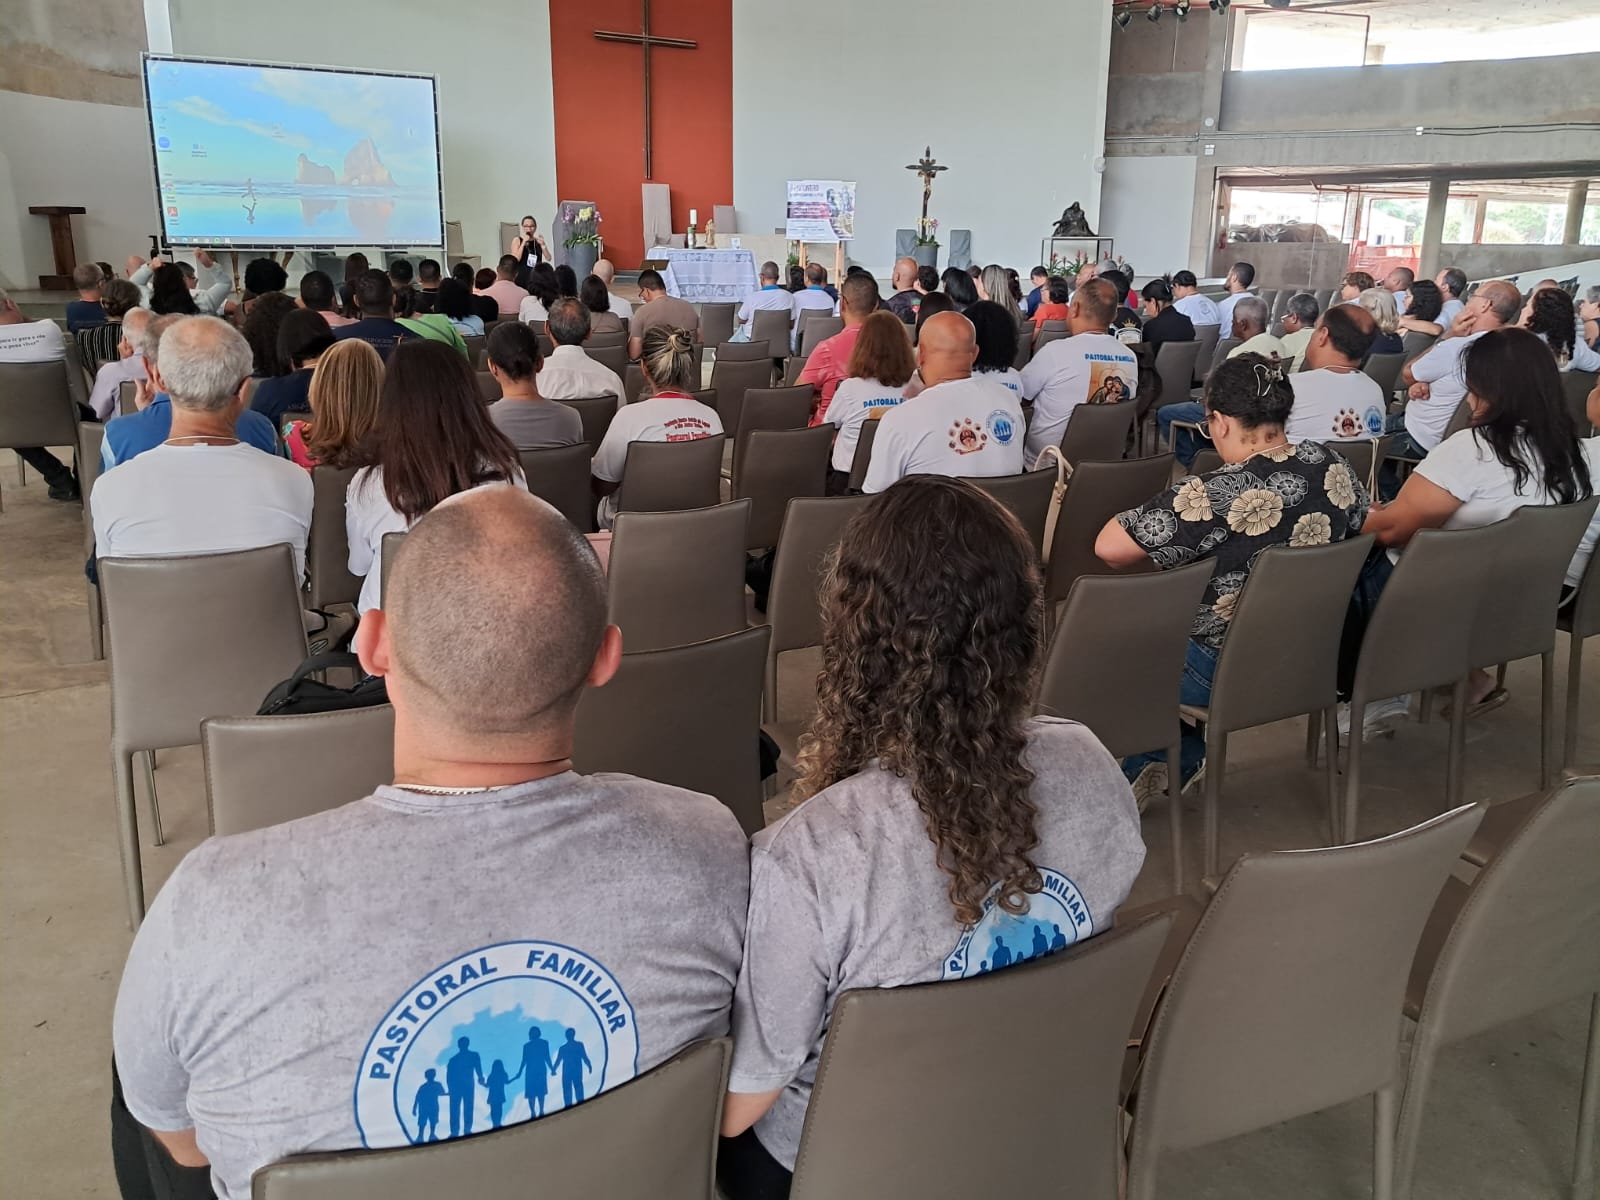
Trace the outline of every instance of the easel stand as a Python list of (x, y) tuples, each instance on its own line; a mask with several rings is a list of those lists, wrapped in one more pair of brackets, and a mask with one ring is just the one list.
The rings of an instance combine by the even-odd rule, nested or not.
[[(843, 242), (835, 242), (835, 259), (833, 281), (835, 287), (842, 280), (844, 273), (844, 263)], [(809, 263), (807, 243), (803, 241), (797, 243), (799, 264), (803, 270)]]

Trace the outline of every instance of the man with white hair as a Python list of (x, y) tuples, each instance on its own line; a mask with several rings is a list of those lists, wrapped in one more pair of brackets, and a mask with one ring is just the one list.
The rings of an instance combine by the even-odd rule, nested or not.
[[(189, 318), (174, 313), (149, 320), (135, 347), (143, 358), (148, 378), (139, 388), (136, 412), (118, 416), (107, 422), (102, 447), (102, 468), (106, 471), (162, 444), (170, 438), (173, 412), (162, 370), (160, 352), (167, 334)], [(239, 440), (256, 449), (275, 456), (279, 455), (278, 437), (271, 421), (246, 407), (238, 416), (234, 432)]]
[(238, 425), (248, 410), (246, 387), (252, 368), (252, 353), (246, 340), (228, 324), (212, 316), (179, 319), (161, 335), (159, 372), (168, 427), (164, 441), (102, 476), (95, 487), (93, 515), (97, 555), (135, 557), (217, 553), (287, 543), (293, 550), (297, 585), (302, 578), (314, 496), (309, 473), (285, 459), (262, 453), (240, 439)]
[(139, 342), (155, 315), (149, 309), (133, 308), (125, 314), (121, 322), (121, 338), (117, 344), (118, 359), (102, 364), (98, 371), (90, 398), (90, 407), (94, 412), (97, 420), (106, 421), (112, 416), (116, 408), (121, 384), (126, 382), (141, 383), (149, 380), (143, 356), (138, 347)]
[(624, 321), (629, 321), (633, 315), (633, 306), (625, 299), (618, 296), (611, 290), (615, 277), (615, 268), (609, 260), (599, 259), (596, 263), (593, 272), (607, 288), (609, 299), (609, 311)]

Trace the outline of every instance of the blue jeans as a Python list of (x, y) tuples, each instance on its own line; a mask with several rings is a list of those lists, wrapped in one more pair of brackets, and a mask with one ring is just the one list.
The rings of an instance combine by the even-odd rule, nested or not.
[(1191, 466), (1202, 444), (1193, 431), (1187, 429), (1178, 431), (1175, 436), (1172, 427), (1173, 421), (1188, 421), (1203, 425), (1205, 412), (1203, 404), (1195, 400), (1163, 406), (1156, 411), (1159, 433), (1168, 439), (1180, 463), (1186, 468)]
[[(1387, 452), (1390, 456), (1419, 459), (1425, 458), (1428, 452), (1417, 444), (1404, 425), (1404, 412), (1390, 413), (1386, 420), (1385, 431), (1393, 440)], [(1382, 465), (1379, 476), (1379, 498), (1386, 502), (1395, 499), (1403, 482), (1396, 467), (1386, 460)]]
[[(1188, 643), (1180, 689), (1180, 703), (1192, 706), (1208, 706), (1219, 652), (1207, 645), (1191, 638)], [(1187, 785), (1204, 761), (1206, 752), (1205, 737), (1201, 728), (1180, 722), (1181, 734), (1180, 769), (1183, 783)], [(1165, 748), (1124, 759), (1121, 767), (1131, 783), (1148, 764), (1166, 761)]]

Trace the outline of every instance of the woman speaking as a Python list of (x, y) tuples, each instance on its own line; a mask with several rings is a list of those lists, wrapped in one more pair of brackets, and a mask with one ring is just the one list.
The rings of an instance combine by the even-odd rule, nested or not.
[(549, 247), (543, 236), (539, 234), (536, 219), (530, 215), (525, 215), (520, 222), (520, 233), (513, 238), (510, 252), (518, 261), (518, 286), (525, 286), (525, 276), (534, 267), (551, 258)]

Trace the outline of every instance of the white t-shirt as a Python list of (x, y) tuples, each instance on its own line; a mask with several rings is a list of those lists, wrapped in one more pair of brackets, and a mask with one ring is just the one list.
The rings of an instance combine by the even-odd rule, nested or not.
[(762, 287), (748, 295), (739, 308), (737, 316), (739, 324), (746, 324), (752, 321), (755, 311), (775, 310), (793, 313), (794, 307), (794, 295), (781, 286), (775, 284)]
[(44, 319), (36, 321), (0, 325), (0, 363), (36, 363), (62, 360), (65, 356), (65, 344), (63, 332), (54, 321)]
[(1361, 371), (1339, 371), (1323, 368), (1291, 374), (1289, 381), (1294, 393), (1294, 402), (1286, 427), (1287, 440), (1293, 445), (1308, 440), (1321, 442), (1379, 436), (1384, 432), (1385, 408), (1381, 387)]
[(547, 320), (548, 314), (544, 305), (537, 297), (530, 295), (520, 301), (517, 313), (517, 318), (519, 322), (526, 324), (536, 321), (542, 322)]
[(160, 444), (102, 474), (94, 486), (92, 510), (97, 555), (104, 557), (157, 557), (228, 552), (286, 543), (293, 551), (296, 588), (302, 583), (313, 499), (310, 473), (290, 461), (265, 454), (252, 444)]
[(587, 355), (581, 348), (576, 346), (558, 345), (544, 361), (535, 379), (535, 386), (540, 396), (553, 400), (592, 398), (609, 393), (616, 396), (620, 405), (626, 394), (622, 381), (615, 372)]
[(947, 381), (927, 388), (914, 400), (893, 408), (882, 417), (862, 490), (870, 494), (883, 491), (908, 475), (929, 474), (956, 477), (991, 477), (1018, 474), (1023, 470), (1023, 414), (1018, 397), (1003, 385), (980, 376)]
[(799, 347), (800, 325), (800, 314), (805, 309), (819, 309), (831, 314), (835, 311), (836, 301), (821, 287), (808, 286), (801, 291), (792, 294), (793, 327), (791, 333), (791, 350), (797, 352)]
[(608, 292), (609, 304), (609, 311), (624, 321), (631, 320), (634, 311), (632, 305), (625, 299)]
[(1410, 364), (1414, 380), (1429, 384), (1430, 394), (1426, 400), (1409, 400), (1403, 413), (1405, 429), (1422, 450), (1431, 451), (1439, 444), (1466, 391), (1461, 360), (1467, 346), (1488, 331), (1483, 331), (1466, 336), (1442, 339)]
[(838, 430), (832, 454), (832, 466), (836, 470), (848, 473), (852, 467), (862, 427), (866, 421), (878, 418), (891, 409), (900, 405), (905, 398), (906, 388), (894, 388), (872, 379), (851, 377), (841, 382), (822, 418), (822, 422), (834, 424)]
[(1022, 393), (1034, 403), (1033, 422), (1026, 439), (1028, 461), (1032, 463), (1047, 446), (1059, 446), (1073, 408), (1085, 402), (1102, 403), (1135, 397), (1137, 391), (1138, 363), (1132, 351), (1111, 335), (1102, 333), (1083, 333), (1052, 342), (1039, 351), (1021, 372)]
[[(628, 445), (636, 441), (669, 442), (695, 440), (725, 432), (717, 410), (681, 393), (662, 393), (621, 408), (611, 423), (592, 463), (592, 474), (601, 481), (622, 483)], [(603, 528), (610, 528), (617, 511), (615, 494), (602, 499), (598, 517)]]
[(1197, 293), (1174, 300), (1173, 305), (1177, 310), (1187, 316), (1195, 326), (1208, 325), (1220, 325), (1221, 319), (1219, 310), (1215, 302), (1203, 294)]
[(1449, 326), (1464, 308), (1464, 301), (1454, 298), (1444, 300), (1439, 314), (1434, 321), (1444, 330), (1448, 330)]
[[(1536, 478), (1530, 478), (1520, 492), (1516, 487), (1513, 472), (1499, 461), (1487, 442), (1471, 429), (1465, 429), (1440, 442), (1416, 467), (1417, 473), (1462, 502), (1445, 522), (1444, 529), (1476, 528), (1502, 520), (1526, 505), (1547, 505), (1557, 503), (1537, 477), (1537, 458), (1525, 445), (1523, 454), (1535, 464)], [(1600, 537), (1600, 509), (1581, 538), (1564, 580), (1568, 586), (1577, 586)], [(1579, 441), (1594, 485), (1600, 488), (1600, 436)]]
[(1022, 395), (1022, 379), (1021, 372), (1013, 366), (997, 370), (975, 370), (973, 375), (1002, 384), (1014, 393), (1020, 402)]
[(1218, 303), (1219, 323), (1221, 327), (1221, 336), (1225, 338), (1231, 335), (1233, 316), (1234, 309), (1239, 301), (1255, 293), (1248, 291), (1233, 293), (1228, 295)]

